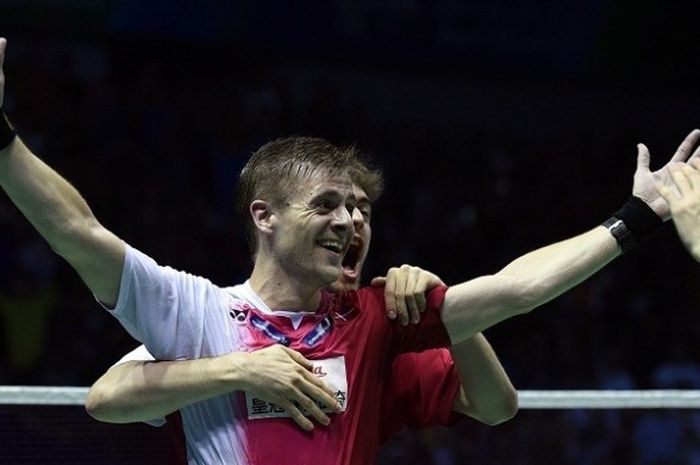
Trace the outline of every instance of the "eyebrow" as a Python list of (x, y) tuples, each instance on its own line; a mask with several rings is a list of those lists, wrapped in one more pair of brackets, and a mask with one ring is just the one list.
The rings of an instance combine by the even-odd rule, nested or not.
[[(309, 202), (313, 203), (325, 198), (332, 198), (337, 199), (345, 197), (339, 189), (333, 188), (330, 188), (318, 193), (311, 198)], [(357, 202), (354, 193), (350, 193), (347, 197), (347, 200), (353, 201)]]

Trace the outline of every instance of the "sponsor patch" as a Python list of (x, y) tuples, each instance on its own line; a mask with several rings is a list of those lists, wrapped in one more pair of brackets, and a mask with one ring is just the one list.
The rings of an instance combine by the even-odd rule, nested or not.
[[(345, 411), (348, 400), (346, 368), (344, 356), (340, 356), (321, 360), (312, 360), (313, 364), (313, 373), (320, 378), (332, 389), (334, 390), (336, 399), (341, 407), (341, 411)], [(291, 417), (284, 408), (245, 392), (246, 403), (249, 419), (256, 419), (286, 417)], [(324, 412), (333, 413), (328, 407), (317, 402), (317, 404)], [(309, 416), (309, 412), (302, 408), (301, 410), (304, 415)]]

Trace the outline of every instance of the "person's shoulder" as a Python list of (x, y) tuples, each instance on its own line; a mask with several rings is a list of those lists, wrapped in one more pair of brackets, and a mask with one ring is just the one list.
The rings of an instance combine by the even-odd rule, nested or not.
[(363, 308), (384, 308), (384, 287), (378, 287), (366, 286), (353, 291), (347, 291), (355, 294), (355, 298), (360, 306)]

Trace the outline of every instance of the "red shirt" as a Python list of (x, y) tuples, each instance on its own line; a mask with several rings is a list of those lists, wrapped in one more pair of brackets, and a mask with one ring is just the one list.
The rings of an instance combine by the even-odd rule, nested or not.
[[(449, 338), (440, 318), (440, 309), (447, 288), (433, 289), (427, 296), (427, 308), (419, 324), (404, 327), (386, 318), (383, 289), (364, 288), (340, 297), (325, 293), (319, 312), (305, 316), (296, 329), (287, 317), (259, 313), (251, 308), (245, 321), (263, 320), (265, 328), (253, 333), (247, 345), (253, 350), (271, 345), (270, 338), (283, 335), (288, 346), (312, 360), (344, 356), (348, 388), (345, 412), (331, 416), (331, 424), (327, 426), (317, 425), (312, 432), (304, 432), (290, 418), (267, 418), (247, 421), (245, 427), (246, 445), (251, 465), (283, 464), (366, 465), (375, 462), (380, 438), (384, 441), (403, 426), (418, 427), (449, 422), (452, 403), (459, 384), (453, 370), (439, 353), (433, 353), (426, 373), (431, 375), (424, 380), (415, 380), (415, 373), (424, 373), (420, 357), (409, 356), (408, 362), (415, 367), (419, 362), (422, 369), (395, 367), (394, 360), (400, 353), (417, 351), (449, 345)], [(307, 337), (331, 316), (330, 330), (324, 332), (310, 345)], [(420, 402), (414, 402), (416, 393)]]

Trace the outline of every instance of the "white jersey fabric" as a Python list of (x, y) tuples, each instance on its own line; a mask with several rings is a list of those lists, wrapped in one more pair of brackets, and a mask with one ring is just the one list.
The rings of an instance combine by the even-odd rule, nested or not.
[[(154, 260), (137, 250), (127, 246), (117, 305), (111, 312), (132, 336), (143, 342), (148, 352), (158, 360), (190, 359), (212, 357), (246, 349), (238, 333), (231, 330), (230, 315), (235, 300), (249, 301), (253, 305), (263, 305), (256, 296), (251, 296), (249, 286), (243, 285), (225, 289), (215, 286), (207, 279), (158, 265)], [(188, 460), (190, 464), (246, 464), (242, 423), (244, 413), (233, 399), (236, 394), (214, 398), (180, 409), (188, 445)]]

